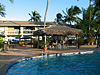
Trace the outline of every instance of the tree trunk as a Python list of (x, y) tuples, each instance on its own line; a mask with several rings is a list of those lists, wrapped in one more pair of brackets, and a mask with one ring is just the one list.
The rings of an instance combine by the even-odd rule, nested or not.
[[(89, 20), (91, 20), (91, 0), (90, 0), (89, 11)], [(89, 32), (91, 28), (91, 27), (89, 23)]]
[[(48, 9), (49, 1), (50, 0), (47, 0), (47, 5), (45, 14), (44, 21), (44, 28), (45, 30), (46, 21), (46, 17)], [(45, 48), (46, 46), (46, 35), (45, 37)]]

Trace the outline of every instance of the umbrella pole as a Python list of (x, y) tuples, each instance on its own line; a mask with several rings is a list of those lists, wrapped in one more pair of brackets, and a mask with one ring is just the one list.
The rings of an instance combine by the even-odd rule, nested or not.
[(78, 35), (76, 35), (76, 41), (77, 39), (76, 44), (76, 49), (78, 49)]
[(47, 47), (46, 44), (46, 33), (44, 37), (45, 37), (45, 49)]

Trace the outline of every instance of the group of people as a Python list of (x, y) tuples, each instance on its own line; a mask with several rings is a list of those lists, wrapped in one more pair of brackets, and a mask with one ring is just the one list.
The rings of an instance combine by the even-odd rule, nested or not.
[(60, 48), (58, 49), (65, 48), (67, 44), (65, 40), (54, 40), (50, 42), (50, 44), (49, 48), (51, 49), (55, 49)]

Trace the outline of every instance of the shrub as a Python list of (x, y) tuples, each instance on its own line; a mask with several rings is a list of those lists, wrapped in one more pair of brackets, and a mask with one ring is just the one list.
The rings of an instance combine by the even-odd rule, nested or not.
[(88, 38), (87, 39), (88, 43), (95, 42), (95, 37), (90, 37)]
[(4, 41), (2, 37), (0, 37), (0, 48), (3, 48), (4, 50), (4, 42), (3, 44)]
[[(45, 46), (45, 44), (44, 40), (43, 40), (39, 42), (40, 44), (38, 45), (42, 48), (46, 47)], [(49, 46), (49, 42), (47, 40), (46, 42), (47, 48)]]
[(80, 45), (84, 44), (84, 38), (79, 38), (78, 41), (79, 46)]

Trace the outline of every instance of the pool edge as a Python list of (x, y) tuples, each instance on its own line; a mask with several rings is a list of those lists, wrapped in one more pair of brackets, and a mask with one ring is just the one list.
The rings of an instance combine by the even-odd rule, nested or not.
[(22, 59), (12, 62), (8, 68), (7, 67), (6, 74), (7, 74), (9, 69), (14, 65), (21, 62), (34, 59), (46, 57), (50, 56), (48, 57), (59, 56), (67, 56), (71, 55), (84, 54), (89, 54), (95, 52), (97, 50), (94, 51), (88, 51), (80, 52), (82, 51), (78, 52), (74, 52), (66, 53), (61, 53), (51, 54), (49, 55), (39, 56), (27, 58)]

